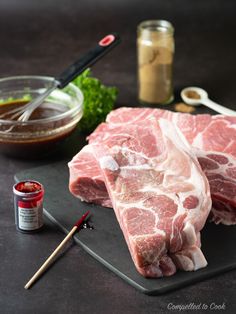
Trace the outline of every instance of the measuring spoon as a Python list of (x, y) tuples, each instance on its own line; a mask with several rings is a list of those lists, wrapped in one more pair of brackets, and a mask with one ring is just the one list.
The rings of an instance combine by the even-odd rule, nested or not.
[[(201, 104), (206, 106), (206, 107), (210, 108), (215, 111), (224, 115), (234, 116), (236, 115), (236, 111), (227, 108), (214, 102), (208, 98), (208, 94), (204, 89), (197, 87), (186, 87), (188, 88), (184, 88), (181, 92), (181, 97), (185, 103), (195, 106), (201, 105)], [(195, 98), (188, 95), (192, 91), (194, 95), (195, 93)]]

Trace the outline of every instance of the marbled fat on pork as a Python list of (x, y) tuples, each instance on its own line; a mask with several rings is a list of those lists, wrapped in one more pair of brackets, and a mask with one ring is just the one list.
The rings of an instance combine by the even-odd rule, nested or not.
[[(211, 212), (212, 220), (216, 223), (222, 223), (228, 225), (236, 224), (236, 117), (230, 116), (202, 114), (195, 115), (180, 113), (175, 113), (170, 111), (150, 108), (132, 108), (124, 107), (113, 111), (108, 115), (106, 127), (107, 129), (120, 126), (125, 123), (130, 124), (138, 123), (150, 117), (154, 117), (158, 119), (162, 117), (173, 122), (181, 131), (187, 140), (192, 146), (209, 181), (210, 185), (213, 207)], [(96, 136), (96, 130), (91, 136), (91, 141), (95, 141)], [(100, 133), (99, 126), (97, 131)], [(102, 131), (105, 132), (105, 126)]]
[[(192, 115), (190, 114), (176, 113), (170, 111), (150, 108), (132, 108), (125, 107), (112, 111), (107, 118), (107, 123), (100, 124), (94, 132), (89, 137), (89, 143), (95, 143), (104, 141), (108, 142), (113, 133), (123, 129), (125, 125), (132, 124), (137, 124), (151, 117), (160, 118), (164, 118), (173, 122), (181, 131), (192, 146), (194, 151), (198, 157), (201, 165), (210, 183), (211, 193), (213, 202), (212, 215), (212, 220), (216, 223), (221, 223), (229, 225), (236, 224), (236, 117), (230, 117), (219, 115), (213, 116), (206, 114)], [(104, 198), (100, 204), (104, 206), (112, 206), (107, 193), (107, 198)], [(84, 174), (86, 177), (86, 169), (84, 169)], [(107, 192), (104, 190), (104, 197)]]
[(207, 263), (200, 248), (200, 231), (203, 227), (211, 208), (210, 192), (208, 182), (197, 160), (186, 141), (171, 123), (162, 119), (158, 121), (151, 119), (147, 123), (128, 126), (122, 129), (122, 134), (117, 131), (116, 140), (112, 139), (113, 145), (108, 146), (104, 144), (89, 144), (90, 151), (98, 162), (103, 177), (117, 218), (124, 235), (136, 268), (144, 277), (154, 277), (169, 276), (175, 273), (177, 268), (187, 271), (192, 271), (206, 266)]

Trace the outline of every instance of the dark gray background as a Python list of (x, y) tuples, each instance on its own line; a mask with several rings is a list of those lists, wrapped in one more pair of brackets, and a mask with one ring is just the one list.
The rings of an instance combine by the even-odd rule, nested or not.
[[(120, 91), (117, 105), (137, 105), (136, 62), (136, 25), (144, 19), (168, 19), (175, 25), (176, 50), (175, 59), (175, 93), (177, 102), (180, 89), (185, 86), (196, 85), (207, 89), (212, 99), (235, 109), (236, 64), (235, 60), (236, 50), (236, 22), (235, 15), (236, 3), (232, 0), (205, 1), (183, 0), (141, 1), (137, 0), (101, 1), (61, 1), (0, 0), (0, 77), (25, 74), (57, 75), (61, 70), (89, 48), (102, 36), (111, 31), (119, 31), (123, 40), (122, 44), (94, 67), (94, 74), (108, 84), (117, 86)], [(13, 175), (18, 171), (65, 158), (70, 159), (80, 146), (74, 142), (74, 146), (55, 157), (34, 161), (14, 159), (0, 155), (0, 289), (0, 313), (7, 313), (162, 313), (171, 313), (167, 309), (168, 304), (210, 303), (227, 304), (224, 313), (232, 313), (236, 310), (235, 295), (236, 272), (232, 271), (228, 273), (189, 287), (159, 297), (149, 297), (138, 292), (93, 259), (78, 246), (71, 244), (66, 252), (30, 291), (24, 291), (23, 286), (37, 268), (64, 237), (47, 219), (44, 231), (34, 235), (25, 235), (15, 231), (12, 196)]]

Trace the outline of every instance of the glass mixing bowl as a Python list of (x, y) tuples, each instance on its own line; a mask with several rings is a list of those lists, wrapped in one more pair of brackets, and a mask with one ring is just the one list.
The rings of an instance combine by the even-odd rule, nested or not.
[(28, 102), (36, 97), (52, 84), (53, 78), (44, 76), (18, 76), (0, 79), (0, 152), (16, 156), (29, 156), (46, 154), (55, 149), (57, 144), (69, 136), (76, 127), (83, 114), (83, 95), (80, 89), (70, 82), (63, 90), (54, 90), (41, 106), (34, 111), (29, 120), (25, 122), (17, 121), (17, 117), (13, 119), (5, 113)]

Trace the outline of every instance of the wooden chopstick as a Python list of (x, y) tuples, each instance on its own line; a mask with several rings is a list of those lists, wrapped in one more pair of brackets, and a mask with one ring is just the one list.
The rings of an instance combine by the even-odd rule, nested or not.
[(43, 264), (33, 276), (27, 283), (24, 287), (25, 289), (29, 289), (34, 282), (41, 276), (48, 266), (53, 259), (57, 254), (70, 239), (78, 228), (80, 227), (88, 215), (89, 213), (89, 211), (87, 211), (76, 223), (69, 233), (53, 252), (47, 259)]

